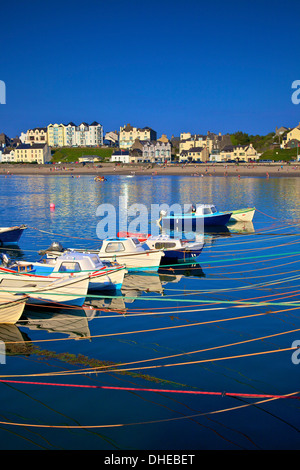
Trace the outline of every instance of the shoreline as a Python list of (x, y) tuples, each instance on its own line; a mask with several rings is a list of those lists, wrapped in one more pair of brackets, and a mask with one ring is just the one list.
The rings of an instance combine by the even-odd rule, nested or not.
[(146, 175), (151, 176), (186, 176), (203, 177), (207, 176), (240, 177), (262, 177), (266, 178), (273, 177), (300, 177), (300, 163), (297, 162), (289, 164), (280, 162), (276, 163), (235, 164), (229, 163), (176, 164), (158, 165), (153, 166), (133, 164), (127, 165), (107, 163), (98, 164), (90, 164), (74, 163), (45, 165), (27, 164), (4, 164), (0, 165), (0, 176), (11, 176), (16, 175), (39, 176), (43, 175), (50, 176), (82, 176), (86, 175), (103, 176), (121, 175), (134, 176)]

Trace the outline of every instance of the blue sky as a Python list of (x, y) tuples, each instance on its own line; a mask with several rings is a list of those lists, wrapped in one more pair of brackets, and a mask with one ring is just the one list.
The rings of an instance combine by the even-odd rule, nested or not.
[(6, 105), (0, 105), (0, 131), (12, 137), (30, 128), (56, 123), (99, 121), (104, 127), (104, 132), (116, 129), (127, 123), (140, 127), (150, 126), (159, 134), (178, 135), (182, 132), (202, 133), (213, 132), (231, 133), (239, 130), (252, 134), (264, 134), (274, 131), (276, 126), (296, 126), (300, 121), (300, 106), (292, 103), (292, 82), (300, 79), (300, 31), (299, 24), (300, 2), (296, 0), (277, 1), (257, 0), (248, 1), (156, 0), (149, 2), (140, 1), (64, 0), (60, 2), (31, 0), (27, 2), (17, 0), (1, 4), (1, 54), (0, 77), (6, 84)]

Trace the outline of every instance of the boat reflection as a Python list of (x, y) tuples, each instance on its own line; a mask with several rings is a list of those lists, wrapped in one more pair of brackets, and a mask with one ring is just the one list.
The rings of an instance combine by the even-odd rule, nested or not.
[(253, 223), (254, 222), (234, 222), (236, 223), (232, 223), (228, 226), (229, 228), (231, 233), (249, 234), (254, 233), (255, 233), (255, 229)]
[(43, 330), (49, 333), (59, 333), (65, 335), (69, 338), (77, 339), (90, 337), (90, 332), (88, 324), (88, 319), (84, 308), (60, 308), (52, 307), (26, 306), (22, 318), (17, 324), (18, 327), (26, 328), (32, 331)]
[[(231, 237), (232, 233), (250, 234), (255, 232), (253, 222), (231, 222), (224, 226), (219, 226), (205, 227), (204, 234), (204, 238), (209, 237), (222, 238)], [(194, 241), (199, 241), (203, 240), (203, 233), (199, 233), (192, 231), (187, 232), (176, 230), (168, 230), (160, 226), (160, 234), (168, 235), (168, 236), (176, 238), (180, 237), (181, 238)]]
[(18, 245), (14, 244), (6, 244), (5, 247), (0, 247), (0, 254), (3, 253), (7, 254), (10, 258), (17, 260), (20, 260), (24, 258), (25, 254), (24, 252)]
[(26, 333), (22, 332), (16, 324), (0, 324), (0, 341), (4, 343), (5, 347), (5, 354), (8, 356), (23, 355), (29, 355), (32, 347), (32, 343), (30, 343), (30, 339)]
[(123, 315), (127, 313), (127, 308), (123, 296), (116, 296), (112, 297), (110, 294), (112, 293), (106, 293), (108, 294), (107, 298), (103, 296), (103, 291), (97, 297), (96, 293), (91, 297), (86, 297), (85, 306), (84, 307), (88, 321), (100, 316), (104, 313), (111, 312), (118, 313)]
[[(205, 274), (201, 267), (201, 265), (197, 263), (176, 263), (171, 266), (161, 266), (159, 269), (159, 274), (165, 278), (166, 282), (178, 282), (178, 276), (183, 277), (197, 277), (201, 278), (205, 277)], [(176, 278), (176, 280), (171, 280), (172, 276)]]
[(85, 303), (86, 309), (86, 314), (89, 320), (98, 316), (101, 316), (103, 312), (113, 312), (123, 314), (127, 314), (128, 304), (132, 304), (135, 300), (145, 294), (153, 293), (154, 294), (164, 295), (164, 288), (166, 284), (173, 283), (178, 283), (185, 276), (190, 276), (203, 277), (205, 276), (199, 264), (185, 264), (183, 265), (179, 263), (171, 266), (164, 266), (159, 268), (158, 273), (153, 272), (129, 273), (125, 275), (121, 291), (121, 295), (117, 295), (113, 296), (108, 292), (106, 297), (102, 290), (99, 295), (95, 292), (93, 296), (87, 296)]

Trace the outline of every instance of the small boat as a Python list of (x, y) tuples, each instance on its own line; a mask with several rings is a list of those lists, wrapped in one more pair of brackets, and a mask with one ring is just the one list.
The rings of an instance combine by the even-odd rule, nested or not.
[(162, 210), (160, 213), (160, 217), (157, 222), (161, 222), (163, 227), (167, 227), (171, 229), (181, 227), (181, 230), (189, 231), (193, 230), (202, 231), (205, 227), (216, 226), (224, 226), (229, 222), (232, 212), (224, 212), (218, 211), (214, 205), (208, 204), (200, 204), (196, 206), (192, 205), (187, 212), (181, 213), (168, 214), (167, 212)]
[(243, 209), (232, 211), (232, 216), (231, 214), (230, 223), (231, 221), (238, 222), (252, 222), (255, 212), (256, 209), (254, 208), (245, 208), (247, 209)]
[(15, 278), (13, 284), (31, 280), (35, 282), (40, 286), (47, 285), (51, 279), (58, 279), (71, 276), (75, 277), (84, 274), (89, 276), (89, 289), (120, 289), (126, 272), (125, 266), (113, 265), (112, 264), (104, 265), (96, 254), (72, 252), (67, 252), (63, 253), (56, 251), (52, 256), (46, 257), (37, 262), (16, 261), (11, 263), (6, 255), (5, 259), (5, 266), (0, 266), (0, 288), (9, 279), (11, 282), (11, 276)]
[(0, 292), (0, 324), (14, 324), (21, 318), (28, 296), (26, 295), (15, 295), (11, 293), (5, 292)]
[(14, 274), (8, 274), (6, 278), (1, 276), (0, 287), (1, 295), (7, 293), (24, 294), (30, 298), (30, 303), (63, 305), (74, 306), (83, 306), (87, 294), (89, 283), (89, 275), (79, 276), (72, 276), (60, 278), (49, 278), (39, 281), (37, 276), (35, 278), (27, 278)]
[(146, 244), (151, 250), (155, 249), (159, 249), (164, 251), (165, 256), (163, 259), (164, 264), (167, 264), (170, 260), (174, 260), (188, 261), (195, 260), (201, 253), (204, 246), (204, 242), (194, 241), (185, 240), (177, 238), (172, 238), (166, 235), (162, 234), (156, 236), (152, 236), (149, 234), (131, 234), (127, 232), (129, 236), (135, 236), (142, 243)]
[[(30, 298), (30, 303), (42, 305), (46, 304), (57, 305), (82, 307), (85, 301), (87, 295), (89, 284), (89, 275), (82, 275), (80, 276), (72, 276), (54, 279), (49, 278), (48, 286), (40, 287), (34, 287), (34, 283), (28, 284), (25, 288), (25, 292)], [(19, 285), (19, 290), (21, 290)]]
[(104, 176), (98, 176), (94, 178), (94, 181), (98, 182), (96, 181), (102, 181), (100, 182), (104, 181), (108, 181), (107, 180)]
[(20, 225), (22, 226), (2, 227), (0, 229), (0, 245), (2, 245), (6, 243), (12, 243), (10, 244), (16, 243), (18, 242), (24, 230), (27, 229), (27, 225)]
[[(137, 270), (148, 271), (146, 270), (154, 271), (158, 270), (161, 260), (164, 255), (163, 251), (157, 249), (153, 250), (146, 247), (136, 238), (132, 237), (126, 238), (108, 238), (102, 241), (101, 247), (97, 249), (79, 249), (67, 248), (63, 251), (71, 253), (75, 252), (82, 253), (97, 254), (103, 264), (108, 262), (121, 264), (127, 270), (133, 271)], [(46, 252), (48, 257), (55, 255), (54, 251), (49, 248)], [(56, 242), (51, 245), (61, 245)]]

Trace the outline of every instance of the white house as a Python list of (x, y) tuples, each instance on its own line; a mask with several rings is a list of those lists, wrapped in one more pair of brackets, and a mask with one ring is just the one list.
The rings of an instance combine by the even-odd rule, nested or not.
[(11, 163), (15, 161), (15, 154), (14, 150), (5, 149), (1, 149), (3, 150), (0, 150), (0, 162), (3, 163)]
[(126, 163), (130, 163), (130, 158), (129, 151), (123, 150), (118, 150), (112, 154), (110, 160), (110, 162)]
[(103, 145), (103, 126), (98, 123), (94, 121), (92, 124), (88, 125), (87, 123), (83, 122), (75, 128), (75, 145), (80, 146), (91, 146), (91, 147)]
[(65, 140), (65, 145), (68, 146), (73, 147), (71, 146), (76, 146), (76, 125), (72, 122), (70, 122), (64, 126)]

